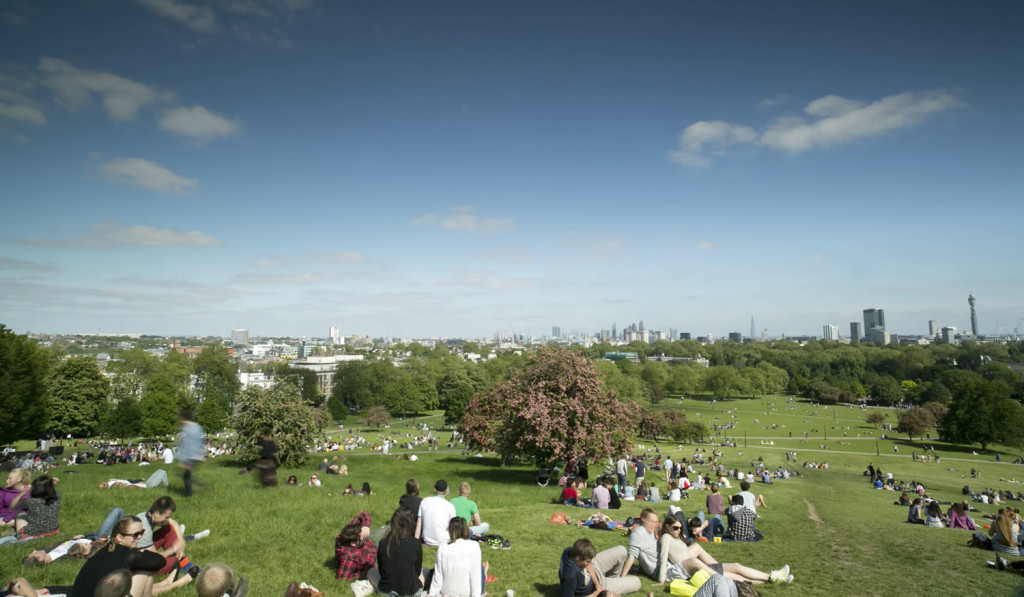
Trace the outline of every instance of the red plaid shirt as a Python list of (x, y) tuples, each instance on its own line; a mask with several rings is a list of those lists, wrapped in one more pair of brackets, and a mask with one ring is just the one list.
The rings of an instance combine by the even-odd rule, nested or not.
[[(339, 534), (335, 542), (336, 557), (338, 565), (337, 579), (355, 580), (361, 578), (365, 578), (367, 572), (376, 565), (377, 548), (373, 542), (368, 539), (362, 546), (344, 545), (340, 543), (341, 535)], [(368, 511), (363, 511), (349, 523), (363, 527), (371, 527), (371, 517)]]

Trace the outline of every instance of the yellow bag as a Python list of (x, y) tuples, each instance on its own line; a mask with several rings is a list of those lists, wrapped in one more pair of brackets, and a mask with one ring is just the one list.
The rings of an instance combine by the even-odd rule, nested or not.
[(689, 581), (694, 587), (699, 588), (710, 578), (710, 574), (702, 569), (696, 572), (690, 577)]
[(670, 594), (674, 596), (687, 597), (692, 597), (698, 589), (687, 580), (678, 579), (670, 582)]

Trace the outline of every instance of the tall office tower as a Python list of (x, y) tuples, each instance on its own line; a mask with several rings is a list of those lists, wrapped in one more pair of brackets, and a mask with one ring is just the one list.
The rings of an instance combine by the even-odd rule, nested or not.
[(971, 292), (968, 299), (970, 307), (971, 317), (970, 316), (971, 322), (972, 335), (976, 337), (979, 336), (978, 324), (977, 321), (975, 305), (975, 298)]
[(885, 329), (885, 309), (864, 309), (864, 329), (871, 332), (871, 328), (880, 328)]
[(553, 339), (557, 339), (561, 337), (561, 332), (560, 327), (556, 326), (552, 326), (552, 337)]
[(679, 339), (678, 331), (675, 327), (669, 329), (669, 341), (675, 341)]
[(952, 344), (957, 344), (957, 328), (950, 326), (948, 327), (943, 327), (941, 331), (941, 335), (943, 343)]
[(850, 329), (851, 341), (858, 344), (863, 336), (863, 331), (862, 322), (850, 322)]
[(329, 337), (332, 345), (337, 345), (341, 344), (339, 327), (334, 326), (329, 326)]
[(929, 336), (933, 338), (937, 336), (939, 332), (936, 320), (929, 320), (928, 324), (929, 330)]
[(679, 339), (682, 340), (691, 340), (693, 335), (689, 332), (681, 332), (679, 335)]
[(614, 340), (618, 340), (616, 323), (613, 323), (613, 325), (611, 329), (611, 338)]
[(751, 315), (750, 328), (750, 333), (749, 338), (753, 339), (756, 338), (756, 332), (755, 323), (753, 315)]
[(822, 338), (825, 340), (838, 340), (838, 326), (834, 324), (824, 324), (823, 327), (823, 334)]
[(738, 332), (730, 332), (728, 335), (729, 342), (742, 343), (742, 334)]
[(244, 329), (237, 329), (232, 331), (231, 335), (231, 339), (234, 345), (247, 345), (249, 341), (248, 331)]
[(643, 320), (640, 320), (639, 323), (639, 331), (644, 331), (644, 325)]

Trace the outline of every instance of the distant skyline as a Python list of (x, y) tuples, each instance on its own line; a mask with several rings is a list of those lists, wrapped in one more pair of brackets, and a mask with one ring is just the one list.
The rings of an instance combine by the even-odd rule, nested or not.
[(98, 0), (60, 3), (7, 2), (0, 10), (0, 190), (5, 225), (0, 233), (0, 321), (15, 331), (224, 335), (239, 326), (264, 336), (327, 336), (327, 330), (388, 337), (491, 337), (496, 333), (594, 332), (643, 320), (647, 330), (748, 335), (752, 313), (758, 333), (821, 336), (823, 324), (836, 324), (844, 336), (866, 308), (883, 308), (892, 333), (927, 335), (929, 320), (970, 331), (969, 292), (975, 296), (981, 334), (1024, 326), (1024, 274), (1016, 239), (1024, 211), (1022, 196), (1024, 3), (742, 2), (725, 5), (686, 2), (489, 5), (469, 2), (343, 4), (318, 0)]

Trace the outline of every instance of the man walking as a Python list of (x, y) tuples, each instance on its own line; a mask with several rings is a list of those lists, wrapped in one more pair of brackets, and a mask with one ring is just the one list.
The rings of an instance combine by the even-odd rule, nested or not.
[(194, 468), (203, 458), (205, 433), (202, 427), (194, 421), (193, 413), (187, 409), (183, 409), (179, 416), (181, 423), (181, 440), (178, 448), (177, 457), (184, 470), (183, 478), (186, 497), (192, 497), (192, 485)]

